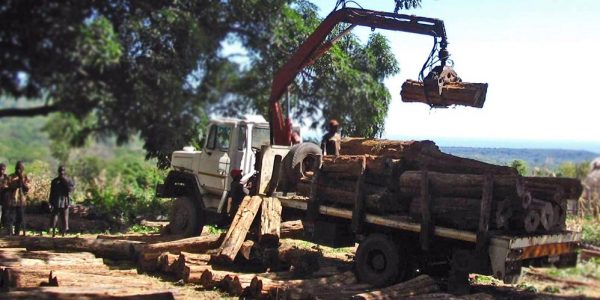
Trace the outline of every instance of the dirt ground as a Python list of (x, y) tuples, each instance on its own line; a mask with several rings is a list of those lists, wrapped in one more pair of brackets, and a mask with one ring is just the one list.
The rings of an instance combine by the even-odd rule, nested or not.
[[(517, 285), (507, 285), (488, 276), (471, 274), (470, 278), (473, 292), (482, 292), (490, 294), (499, 299), (565, 298), (600, 298), (600, 260), (593, 260), (585, 262), (580, 262), (577, 267), (563, 270), (544, 268), (524, 268), (521, 279)], [(235, 299), (215, 290), (205, 290), (198, 286), (186, 284), (171, 277), (155, 273), (146, 274), (137, 272), (135, 263), (128, 261), (116, 261), (104, 259), (104, 263), (112, 270), (129, 270), (134, 273), (121, 282), (120, 288), (127, 289), (129, 284), (143, 282), (148, 290), (163, 291), (170, 291), (176, 299)], [(320, 250), (323, 255), (319, 262), (320, 267), (337, 267), (341, 272), (352, 269), (352, 262), (355, 251), (355, 247), (341, 248), (331, 248), (296, 239), (282, 239), (282, 243), (296, 246), (300, 248), (311, 248)], [(132, 232), (115, 236), (124, 239), (143, 240), (147, 235)], [(98, 234), (70, 234), (71, 237), (77, 236), (95, 238)], [(85, 283), (87, 274), (81, 271), (81, 280)], [(6, 265), (0, 256), (0, 267)], [(6, 299), (6, 294), (0, 293), (0, 299)], [(30, 235), (40, 235), (42, 232), (31, 232)], [(172, 239), (165, 235), (164, 240)], [(92, 278), (88, 284), (93, 284)]]

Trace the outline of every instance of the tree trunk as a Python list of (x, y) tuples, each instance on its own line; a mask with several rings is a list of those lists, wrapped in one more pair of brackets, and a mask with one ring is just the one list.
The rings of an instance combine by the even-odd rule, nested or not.
[(207, 265), (210, 261), (211, 256), (208, 254), (197, 254), (185, 252), (181, 252), (179, 255), (174, 268), (174, 272), (178, 278), (183, 278), (186, 267), (195, 266), (200, 266)]
[(469, 106), (471, 107), (482, 108), (485, 101), (487, 90), (487, 83), (473, 83), (459, 82), (447, 83), (443, 86), (441, 96), (437, 90), (426, 94), (423, 82), (411, 80), (407, 80), (402, 84), (401, 97), (403, 102), (416, 102), (423, 103), (434, 106), (440, 106), (445, 107), (455, 105)]
[(280, 200), (276, 198), (269, 197), (263, 199), (261, 213), (261, 220), (259, 236), (259, 241), (262, 245), (267, 246), (276, 246), (279, 244), (279, 240), (281, 232), (281, 216), (282, 208)]
[[(481, 199), (466, 198), (434, 197), (431, 201), (431, 213), (436, 225), (444, 226), (464, 230), (474, 230), (478, 229), (480, 210)], [(409, 212), (412, 219), (416, 222), (421, 222), (421, 199), (417, 197), (411, 201)]]
[(141, 245), (142, 242), (121, 240), (107, 240), (91, 238), (62, 238), (40, 237), (20, 237), (18, 245), (19, 244), (29, 250), (50, 250), (73, 251), (84, 251), (93, 253), (97, 256), (105, 258), (118, 259), (134, 259), (130, 249), (134, 245)]
[(346, 138), (341, 141), (340, 155), (365, 155), (380, 156), (395, 159), (400, 159), (404, 158), (404, 154), (408, 152), (435, 151), (440, 151), (433, 141), (399, 141), (379, 139), (353, 138)]
[(280, 236), (282, 238), (292, 238), (292, 239), (301, 237), (304, 233), (304, 229), (303, 225), (302, 220), (296, 220), (292, 221), (286, 221), (281, 223)]
[(150, 244), (141, 244), (133, 246), (131, 250), (137, 256), (144, 255), (149, 256), (151, 252), (157, 257), (163, 252), (170, 252), (174, 254), (180, 254), (181, 252), (200, 253), (206, 252), (207, 250), (216, 248), (223, 241), (224, 233), (219, 235), (206, 235), (177, 240), (173, 241)]
[[(430, 190), (433, 196), (458, 197), (476, 198), (481, 199), (485, 177), (484, 175), (462, 174), (450, 174), (435, 172), (427, 172), (429, 180)], [(500, 176), (493, 176), (493, 194), (496, 199), (503, 199), (509, 197), (519, 197), (519, 191), (524, 190), (520, 187), (519, 176)], [(421, 171), (406, 171), (400, 177), (399, 182), (401, 195), (405, 197), (414, 197), (420, 195)]]
[(260, 207), (262, 200), (261, 196), (255, 196), (251, 197), (246, 197), (240, 206), (236, 215), (218, 252), (218, 258), (229, 262), (233, 262), (246, 237), (252, 223)]
[(366, 159), (364, 155), (347, 155), (331, 156), (327, 155), (322, 157), (321, 172), (326, 173), (334, 173), (341, 174), (346, 177), (359, 176), (366, 167)]

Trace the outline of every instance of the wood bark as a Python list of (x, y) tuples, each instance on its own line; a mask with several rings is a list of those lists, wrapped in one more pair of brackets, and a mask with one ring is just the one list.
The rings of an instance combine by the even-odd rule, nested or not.
[(85, 287), (44, 287), (42, 288), (35, 288), (23, 290), (22, 289), (3, 293), (0, 294), (0, 299), (53, 299), (70, 300), (83, 299), (112, 300), (116, 299), (123, 300), (171, 300), (175, 299), (173, 293), (169, 291), (154, 291), (141, 288), (127, 290), (121, 289), (105, 289)]
[(241, 246), (244, 241), (252, 223), (260, 207), (262, 200), (261, 196), (254, 196), (252, 197), (246, 197), (239, 208), (233, 223), (232, 223), (222, 244), (218, 251), (218, 257), (228, 262), (233, 262)]
[(353, 138), (346, 138), (341, 141), (340, 155), (367, 155), (379, 156), (396, 159), (400, 159), (404, 157), (404, 154), (410, 152), (433, 151), (440, 151), (433, 141), (399, 141), (379, 139)]
[(301, 237), (304, 233), (304, 229), (303, 225), (302, 220), (296, 220), (292, 221), (286, 221), (281, 223), (280, 236), (282, 238), (292, 238), (292, 239)]
[(276, 246), (279, 244), (279, 240), (281, 233), (281, 216), (282, 208), (280, 200), (272, 197), (268, 197), (263, 199), (262, 203), (261, 214), (261, 219), (259, 235), (259, 241), (262, 245), (269, 246)]
[[(451, 174), (435, 172), (428, 172), (428, 177), (430, 181), (430, 191), (434, 196), (457, 197), (477, 198), (481, 199), (485, 176), (472, 174)], [(494, 197), (498, 199), (503, 199), (509, 197), (518, 197), (521, 190), (520, 184), (518, 176), (504, 176), (500, 175), (493, 177), (493, 183)], [(403, 197), (414, 197), (420, 195), (420, 191), (421, 171), (406, 171), (399, 177), (400, 192)]]
[(338, 156), (323, 156), (322, 159), (321, 172), (330, 173), (335, 173), (342, 174), (345, 176), (352, 176), (357, 177), (366, 167), (366, 159), (364, 155), (340, 155)]
[(439, 287), (431, 277), (427, 275), (421, 275), (410, 280), (400, 283), (378, 290), (358, 294), (353, 296), (352, 299), (373, 300), (378, 300), (397, 299), (436, 292), (440, 291)]
[[(458, 229), (469, 230), (474, 230), (478, 229), (480, 205), (481, 199), (450, 197), (433, 197), (431, 203), (431, 209), (432, 217), (436, 225), (445, 226)], [(415, 197), (411, 202), (409, 210), (411, 218), (417, 222), (421, 222), (421, 201), (419, 197)]]
[(565, 199), (578, 199), (581, 195), (583, 188), (580, 180), (573, 178), (549, 177), (525, 177), (525, 185), (529, 188), (533, 189), (546, 190), (554, 190), (558, 187), (562, 188), (565, 194), (564, 195)]
[(185, 283), (189, 283), (200, 284), (202, 283), (202, 277), (204, 272), (208, 270), (212, 272), (212, 266), (210, 265), (191, 265), (189, 266), (185, 266), (182, 274), (182, 278)]
[(426, 94), (423, 82), (408, 80), (403, 83), (401, 91), (401, 97), (403, 102), (415, 102), (424, 103), (433, 106), (437, 106), (446, 107), (454, 105), (469, 106), (471, 107), (482, 108), (485, 102), (487, 90), (487, 83), (470, 83), (462, 82), (446, 83), (442, 88), (441, 96), (438, 91), (431, 91)]
[(178, 278), (183, 278), (186, 267), (195, 266), (201, 266), (206, 265), (210, 262), (211, 256), (208, 254), (197, 254), (185, 252), (181, 252), (179, 255), (174, 268), (174, 272)]
[(254, 241), (250, 240), (247, 240), (243, 242), (239, 252), (242, 257), (247, 260), (251, 260), (251, 256), (252, 250), (255, 244)]
[(158, 259), (159, 268), (162, 273), (168, 274), (172, 274), (176, 273), (176, 263), (179, 257), (179, 255), (173, 254), (168, 252), (164, 252), (166, 253), (161, 254)]
[(30, 250), (50, 250), (73, 251), (84, 251), (93, 253), (97, 256), (105, 258), (120, 259), (132, 259), (131, 247), (134, 245), (140, 245), (142, 242), (121, 240), (107, 240), (91, 238), (55, 238), (34, 236), (36, 237), (19, 237), (18, 244)]
[(223, 240), (224, 234), (218, 235), (206, 235), (171, 241), (151, 244), (136, 244), (131, 247), (130, 251), (136, 256), (144, 255), (149, 256), (151, 252), (157, 257), (163, 252), (170, 252), (174, 254), (180, 254), (181, 252), (202, 253), (218, 247)]

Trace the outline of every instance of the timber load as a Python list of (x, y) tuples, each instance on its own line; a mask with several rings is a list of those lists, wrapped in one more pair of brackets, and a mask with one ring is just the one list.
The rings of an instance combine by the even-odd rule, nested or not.
[[(320, 167), (313, 178), (298, 183), (296, 190), (298, 194), (317, 199), (320, 204), (356, 210), (357, 205), (367, 213), (379, 215), (393, 214), (406, 216), (417, 222), (422, 222), (425, 208), (435, 224), (457, 229), (477, 231), (481, 217), (484, 212), (489, 229), (516, 232), (544, 232), (565, 230), (566, 200), (578, 198), (582, 190), (580, 181), (568, 178), (521, 177), (514, 168), (496, 165), (443, 153), (433, 141), (396, 141), (355, 138), (347, 138), (341, 142), (340, 156), (322, 156)], [(482, 209), (483, 202), (489, 209)], [(425, 197), (429, 204), (423, 205)]]
[(478, 108), (482, 108), (485, 102), (488, 84), (486, 83), (476, 83), (456, 82), (446, 83), (442, 88), (441, 95), (436, 93), (427, 93), (423, 83), (418, 81), (408, 80), (402, 84), (401, 97), (403, 102), (415, 102), (424, 103), (434, 107), (447, 107), (454, 105), (468, 106)]

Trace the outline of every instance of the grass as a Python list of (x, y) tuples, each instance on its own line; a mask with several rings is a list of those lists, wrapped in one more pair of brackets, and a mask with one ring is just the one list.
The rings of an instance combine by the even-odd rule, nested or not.
[(590, 244), (596, 246), (600, 246), (600, 221), (592, 218), (585, 218), (582, 224), (582, 242)]
[(600, 259), (592, 259), (588, 261), (583, 261), (579, 263), (575, 267), (559, 269), (557, 268), (552, 268), (548, 270), (548, 274), (553, 276), (562, 277), (582, 277), (600, 280)]
[(160, 227), (148, 226), (146, 226), (138, 224), (133, 224), (129, 229), (130, 232), (142, 234), (149, 234), (160, 233)]

